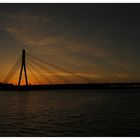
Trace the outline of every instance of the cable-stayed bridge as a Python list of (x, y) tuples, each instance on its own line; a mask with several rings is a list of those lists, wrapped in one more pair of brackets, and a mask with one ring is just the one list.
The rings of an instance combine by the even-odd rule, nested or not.
[[(21, 89), (21, 87), (27, 90), (30, 86), (30, 89), (123, 89), (136, 88), (140, 88), (140, 83), (129, 82), (125, 83), (93, 83), (93, 79), (82, 75), (72, 71), (69, 69), (63, 68), (56, 64), (49, 62), (46, 60), (38, 57), (32, 54), (28, 53), (27, 54), (24, 48), (21, 55), (13, 66), (8, 73), (3, 82), (9, 84), (7, 83), (11, 83), (11, 81), (15, 76), (18, 77), (17, 80), (17, 86), (14, 86), (17, 88), (9, 88), (8, 86), (9, 89)], [(32, 80), (36, 81), (36, 86), (31, 86), (32, 84)], [(26, 79), (24, 81), (24, 83), (21, 83), (22, 79)], [(6, 85), (4, 89), (8, 88)], [(60, 83), (64, 83), (60, 85)], [(33, 79), (30, 78), (32, 77)], [(46, 86), (47, 84), (47, 88)]]
[[(24, 77), (26, 86), (27, 88), (30, 82), (31, 84), (30, 78), (28, 77), (32, 77), (37, 84), (41, 84), (43, 80), (44, 82), (42, 83), (47, 84), (54, 84), (54, 81), (58, 81), (57, 82), (66, 84), (67, 83), (76, 83), (76, 82), (83, 83), (89, 83), (93, 81), (93, 79), (86, 77), (77, 73), (73, 72), (69, 69), (65, 69), (61, 67), (56, 64), (51, 63), (46, 60), (39, 58), (36, 56), (26, 52), (24, 48), (22, 51), (22, 54), (17, 61), (10, 70), (4, 80), (4, 83), (10, 83), (10, 82), (15, 75), (19, 74), (17, 81), (18, 87), (22, 86), (21, 85), (21, 81)], [(75, 82), (73, 80), (77, 80)]]

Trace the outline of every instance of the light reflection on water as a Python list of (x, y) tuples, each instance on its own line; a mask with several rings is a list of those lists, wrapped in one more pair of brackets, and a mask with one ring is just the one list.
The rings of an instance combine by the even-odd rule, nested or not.
[(26, 92), (8, 91), (0, 91), (0, 136), (140, 136), (139, 131), (140, 133), (140, 91), (130, 91), (126, 90), (122, 91), (118, 90), (119, 91), (30, 91)]

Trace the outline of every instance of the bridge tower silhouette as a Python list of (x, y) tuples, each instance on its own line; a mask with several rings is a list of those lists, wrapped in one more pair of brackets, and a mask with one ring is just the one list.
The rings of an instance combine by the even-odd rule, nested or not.
[(28, 89), (28, 80), (26, 68), (26, 53), (24, 48), (22, 51), (22, 62), (20, 72), (18, 83), (18, 86), (20, 90), (21, 85), (21, 81), (23, 70), (24, 72), (26, 84), (26, 89)]

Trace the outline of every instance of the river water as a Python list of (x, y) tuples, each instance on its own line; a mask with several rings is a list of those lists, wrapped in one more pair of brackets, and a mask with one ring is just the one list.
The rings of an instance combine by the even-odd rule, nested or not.
[(70, 136), (132, 136), (140, 136), (140, 90), (104, 90), (82, 91), (47, 91), (30, 91), (26, 92), (8, 91), (0, 91), (0, 136), (58, 136), (56, 137), (63, 136), (67, 137)]

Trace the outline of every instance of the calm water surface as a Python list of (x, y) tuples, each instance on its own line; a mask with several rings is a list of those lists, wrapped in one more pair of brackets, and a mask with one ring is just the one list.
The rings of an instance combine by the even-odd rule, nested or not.
[(115, 91), (30, 91), (26, 92), (6, 91), (0, 91), (0, 136), (140, 136), (140, 90), (119, 90)]

